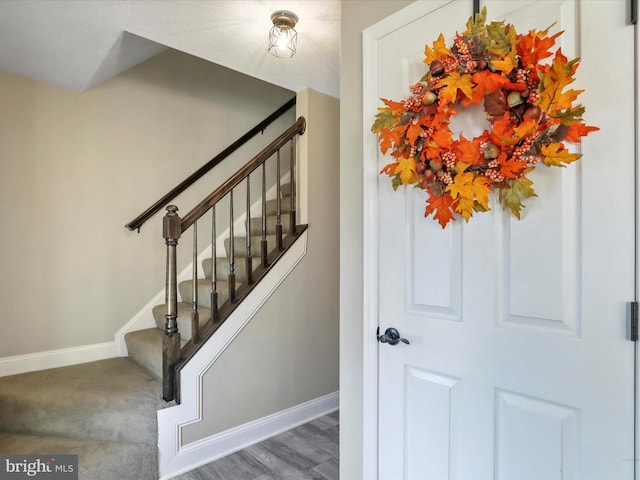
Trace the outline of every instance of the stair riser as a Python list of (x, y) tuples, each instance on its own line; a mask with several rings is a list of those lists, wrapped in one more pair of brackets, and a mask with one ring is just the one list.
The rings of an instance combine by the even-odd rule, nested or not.
[[(271, 200), (267, 200), (266, 205), (266, 211), (268, 216), (277, 215), (277, 200), (273, 199)], [(281, 210), (281, 214), (288, 214), (291, 210), (291, 200), (288, 196), (282, 198), (280, 204)]]
[[(246, 261), (246, 257), (237, 257), (235, 260), (235, 269), (236, 281), (242, 283), (246, 283), (247, 279)], [(217, 279), (220, 281), (227, 281), (230, 269), (228, 258), (218, 258), (216, 261), (217, 270), (216, 271)], [(203, 260), (203, 268), (205, 277), (210, 279), (212, 275), (212, 263), (210, 258)], [(256, 257), (252, 257), (252, 266), (254, 270), (259, 264), (259, 258)]]
[[(268, 215), (267, 220), (266, 231), (267, 235), (276, 235), (276, 226), (277, 224), (275, 215)], [(261, 235), (262, 229), (262, 218), (251, 218), (251, 229), (252, 235)], [(283, 233), (286, 234), (289, 230), (290, 225), (289, 214), (282, 214), (281, 217), (281, 224)]]
[[(185, 342), (191, 339), (192, 333), (191, 325), (192, 309), (192, 304), (180, 302), (178, 304), (178, 317), (177, 315), (178, 330), (181, 336), (181, 340)], [(157, 328), (163, 331), (165, 330), (166, 318), (166, 305), (162, 304), (154, 307), (152, 311)], [(210, 319), (210, 309), (199, 304), (198, 309), (200, 324), (201, 325)]]
[[(198, 306), (201, 306), (207, 309), (211, 309), (211, 279), (198, 279)], [(180, 297), (183, 303), (192, 304), (193, 300), (192, 287), (193, 283), (192, 279), (182, 282), (178, 286)], [(229, 289), (228, 282), (217, 281), (216, 286), (218, 297), (218, 308), (229, 298)], [(238, 287), (241, 282), (236, 282), (236, 290)]]
[[(236, 258), (246, 257), (247, 255), (246, 237), (234, 237), (234, 253)], [(260, 257), (262, 249), (262, 236), (251, 236), (251, 257)], [(270, 252), (275, 248), (276, 240), (275, 236), (271, 235), (266, 236), (267, 244), (267, 251)], [(230, 242), (227, 238), (224, 243), (226, 255), (228, 256), (230, 252), (230, 247), (229, 249)]]

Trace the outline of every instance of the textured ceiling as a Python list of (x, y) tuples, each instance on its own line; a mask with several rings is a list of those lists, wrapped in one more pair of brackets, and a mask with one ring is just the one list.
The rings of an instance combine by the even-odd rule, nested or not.
[[(0, 0), (0, 71), (80, 91), (86, 90), (153, 56), (168, 47), (182, 51), (294, 91), (309, 87), (335, 97), (339, 96), (340, 0), (77, 0)], [(291, 59), (277, 58), (267, 53), (266, 48), (271, 13), (280, 9), (290, 10), (298, 14), (298, 53)]]

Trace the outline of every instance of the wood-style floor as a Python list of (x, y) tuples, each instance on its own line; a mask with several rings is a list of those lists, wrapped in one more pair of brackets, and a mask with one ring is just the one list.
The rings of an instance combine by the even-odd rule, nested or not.
[(339, 412), (337, 411), (305, 424), (194, 470), (174, 478), (174, 480), (339, 480)]

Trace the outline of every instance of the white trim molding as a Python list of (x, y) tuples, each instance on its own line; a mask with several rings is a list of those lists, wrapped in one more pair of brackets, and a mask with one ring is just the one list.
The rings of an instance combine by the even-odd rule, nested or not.
[(173, 465), (179, 469), (165, 475), (161, 474), (160, 480), (172, 478), (255, 444), (337, 410), (339, 405), (339, 396), (337, 391), (327, 395), (259, 419), (240, 426), (191, 443), (181, 449)]
[(24, 373), (34, 371), (61, 367), (88, 362), (111, 358), (116, 356), (116, 347), (115, 342), (107, 342), (97, 344), (40, 352), (16, 356), (0, 358), (0, 377), (4, 376)]
[[(210, 367), (249, 322), (261, 307), (306, 254), (308, 229), (306, 230), (269, 272), (254, 288), (249, 296), (240, 304), (220, 327), (212, 338), (207, 341), (181, 371), (180, 383), (181, 389), (180, 394), (181, 404), (158, 411), (158, 431), (159, 465), (161, 478), (169, 478), (178, 473), (194, 468), (201, 454), (202, 448), (182, 444), (182, 427), (202, 421), (202, 405), (204, 401), (202, 388), (203, 378)], [(217, 442), (217, 438), (209, 437), (204, 443)]]

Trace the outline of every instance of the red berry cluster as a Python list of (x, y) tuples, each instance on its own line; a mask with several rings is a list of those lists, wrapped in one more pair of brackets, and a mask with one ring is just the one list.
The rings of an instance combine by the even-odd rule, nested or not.
[(457, 51), (460, 56), (469, 56), (470, 54), (469, 46), (467, 42), (466, 41), (465, 37), (458, 35), (457, 35), (454, 40), (454, 44)]
[(403, 103), (403, 107), (405, 111), (419, 112), (423, 109), (422, 98), (416, 95), (410, 95)]
[(419, 135), (420, 137), (424, 138), (432, 136), (434, 132), (434, 128), (429, 126), (430, 127), (425, 127), (423, 126)]
[(533, 140), (531, 136), (524, 139), (517, 147), (512, 150), (512, 156), (515, 160), (520, 161), (525, 161), (523, 157), (526, 153), (530, 151)]
[(455, 168), (454, 167), (457, 160), (457, 159), (454, 153), (450, 151), (447, 151), (441, 155), (444, 165), (449, 169)]
[(458, 69), (459, 63), (457, 58), (453, 56), (449, 55), (440, 59), (441, 62), (444, 68), (444, 72), (445, 74), (449, 74), (454, 71)]
[(498, 161), (494, 159), (487, 163), (488, 168), (485, 173), (486, 176), (496, 183), (500, 183), (504, 181), (504, 176), (500, 173), (498, 169), (500, 165)]
[(417, 82), (417, 83), (411, 86), (410, 88), (410, 92), (415, 95), (423, 95), (428, 88), (427, 84), (423, 82)]
[(453, 179), (450, 173), (445, 171), (440, 171), (438, 177), (440, 181), (446, 185), (453, 183)]

